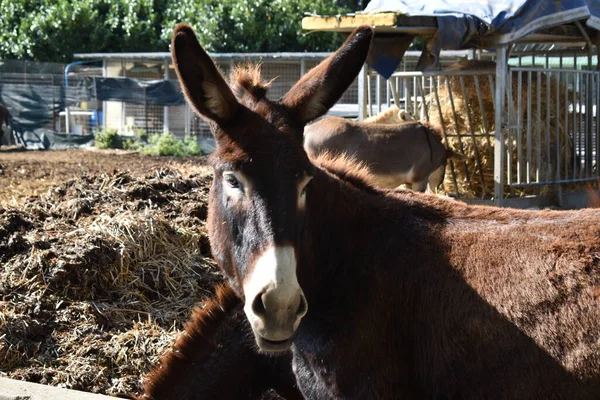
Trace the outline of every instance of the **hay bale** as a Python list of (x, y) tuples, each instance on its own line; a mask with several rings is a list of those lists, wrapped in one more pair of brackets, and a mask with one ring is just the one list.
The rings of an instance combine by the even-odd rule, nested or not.
[[(464, 76), (464, 93), (459, 76), (449, 76), (441, 79), (438, 90), (439, 106), (434, 93), (428, 95), (426, 99), (429, 118), (432, 123), (444, 127), (449, 136), (446, 143), (450, 149), (469, 157), (466, 161), (456, 163), (454, 170), (458, 188), (458, 193), (468, 198), (472, 198), (492, 195), (494, 191), (494, 142), (495, 122), (494, 93), (487, 77), (479, 77), (478, 82), (481, 98), (477, 94), (476, 79), (472, 76)], [(520, 96), (522, 102), (521, 125), (524, 130), (530, 118), (533, 127), (532, 134), (532, 162), (530, 166), (531, 177), (538, 173), (542, 179), (552, 179), (555, 173), (556, 163), (556, 146), (560, 147), (561, 165), (566, 167), (568, 173), (572, 173), (572, 140), (562, 123), (568, 110), (568, 105), (564, 98), (566, 88), (561, 82), (560, 89), (561, 97), (557, 98), (556, 82), (552, 78), (550, 88), (543, 74), (539, 89), (537, 79), (532, 79), (531, 92), (531, 114), (527, 115), (527, 79), (522, 80), (521, 92), (519, 91), (517, 74), (513, 72), (511, 92), (514, 103), (506, 105), (517, 111), (517, 102)], [(468, 70), (478, 70), (495, 71), (495, 62), (470, 60), (456, 63), (448, 68), (453, 71)], [(507, 161), (516, 165), (518, 159), (517, 138), (511, 137), (510, 141), (506, 137)], [(535, 128), (538, 118), (543, 122), (543, 129), (540, 133), (541, 157), (541, 170), (537, 171), (536, 137)], [(449, 193), (456, 192), (449, 164), (444, 183), (444, 192)], [(504, 194), (520, 195), (533, 194), (534, 188), (514, 189), (512, 193), (507, 187)], [(527, 147), (527, 137), (524, 133), (521, 140), (524, 160)], [(546, 119), (550, 116), (550, 129), (548, 136), (545, 131)], [(547, 94), (550, 95), (551, 106), (549, 116), (547, 108)], [(516, 168), (512, 168), (512, 182), (517, 180)], [(558, 102), (561, 114), (556, 117), (556, 102)], [(541, 110), (538, 116), (538, 102)], [(545, 166), (549, 160), (550, 168)], [(538, 88), (541, 94), (538, 99)], [(483, 183), (479, 176), (483, 175)]]

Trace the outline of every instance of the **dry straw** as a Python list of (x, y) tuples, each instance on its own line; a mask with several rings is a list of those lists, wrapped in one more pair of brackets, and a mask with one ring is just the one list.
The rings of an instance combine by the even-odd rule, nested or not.
[(18, 209), (0, 209), (0, 350), (0, 370), (10, 377), (76, 389), (111, 394), (139, 391), (142, 376), (157, 362), (161, 353), (173, 343), (189, 314), (222, 278), (210, 256), (205, 224), (208, 188), (212, 179), (206, 170), (180, 171), (173, 169), (159, 169), (140, 179), (126, 174), (98, 175), (71, 181), (49, 191), (46, 196), (31, 199)]

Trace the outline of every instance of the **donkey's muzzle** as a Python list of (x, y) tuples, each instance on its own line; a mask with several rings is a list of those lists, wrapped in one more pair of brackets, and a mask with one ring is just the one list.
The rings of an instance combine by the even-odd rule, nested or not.
[(296, 277), (296, 260), (294, 246), (273, 246), (266, 249), (257, 259), (243, 283), (245, 302), (244, 310), (250, 323), (260, 349), (267, 352), (284, 351), (288, 349), (291, 344), (291, 339), (302, 318), (307, 312), (308, 307), (306, 299)]
[(291, 344), (291, 339), (300, 322), (301, 318), (306, 314), (308, 307), (306, 298), (299, 287), (291, 292), (288, 290), (284, 292), (275, 288), (268, 289), (258, 294), (251, 303), (252, 318), (249, 318), (254, 332), (257, 337), (257, 343), (263, 351), (283, 351), (288, 349)]

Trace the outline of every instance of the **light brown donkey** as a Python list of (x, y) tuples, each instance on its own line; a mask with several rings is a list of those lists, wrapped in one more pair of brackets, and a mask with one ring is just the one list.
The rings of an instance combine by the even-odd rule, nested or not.
[(338, 117), (327, 117), (307, 126), (304, 131), (304, 147), (311, 158), (323, 153), (331, 153), (351, 157), (365, 164), (375, 179), (374, 184), (382, 188), (395, 188), (402, 184), (409, 184), (413, 190), (424, 192), (429, 185), (430, 191), (435, 191), (443, 181), (448, 158), (464, 158), (464, 156), (447, 149), (441, 142), (441, 134), (428, 124), (416, 121), (393, 124), (378, 124), (359, 122)]
[(525, 211), (473, 206), (412, 191), (377, 190), (354, 179), (354, 164), (341, 162), (336, 169), (308, 157), (303, 147), (304, 124), (323, 115), (338, 100), (360, 71), (368, 52), (373, 33), (369, 27), (359, 27), (336, 53), (305, 75), (280, 101), (270, 101), (256, 70), (237, 70), (229, 87), (189, 26), (177, 26), (170, 51), (185, 95), (198, 114), (209, 120), (218, 146), (212, 158), (214, 178), (209, 197), (208, 227), (213, 255), (240, 300), (258, 350), (269, 355), (292, 350), (294, 376), (303, 395), (309, 399), (600, 399), (600, 211)]

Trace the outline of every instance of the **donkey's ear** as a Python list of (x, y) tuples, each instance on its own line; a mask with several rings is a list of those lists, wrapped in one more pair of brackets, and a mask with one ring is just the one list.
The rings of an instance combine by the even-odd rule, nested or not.
[(365, 62), (373, 35), (373, 30), (367, 26), (360, 26), (353, 31), (344, 43), (336, 52), (306, 74), (300, 81), (295, 84), (283, 98), (281, 102), (298, 122), (304, 124), (313, 120), (326, 113), (339, 99), (354, 80)]
[(174, 65), (176, 71), (184, 93), (188, 101), (199, 115), (214, 121), (221, 125), (227, 123), (234, 115), (239, 108), (239, 104), (226, 82), (210, 57), (200, 45), (192, 28), (185, 24), (178, 24), (174, 31), (171, 47), (171, 53)]

